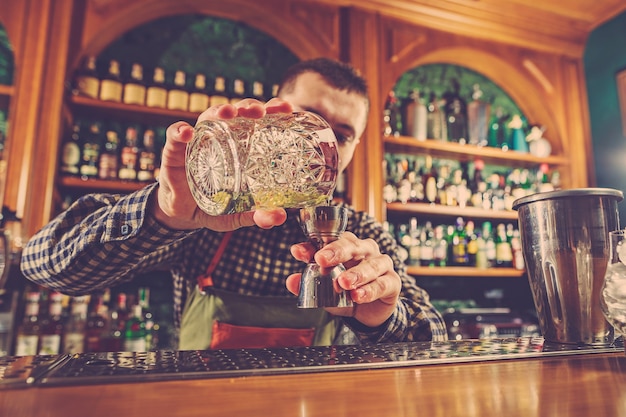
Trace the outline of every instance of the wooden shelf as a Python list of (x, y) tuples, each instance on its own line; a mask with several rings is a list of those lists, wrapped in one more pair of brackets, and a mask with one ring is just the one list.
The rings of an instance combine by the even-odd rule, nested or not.
[(387, 212), (411, 214), (423, 214), (432, 216), (451, 217), (460, 217), (487, 219), (508, 220), (518, 220), (518, 215), (517, 211), (499, 210), (489, 210), (473, 207), (446, 206), (434, 204), (422, 203), (405, 203), (395, 202), (386, 204)]
[(543, 158), (539, 158), (527, 153), (522, 153), (510, 150), (504, 151), (498, 148), (480, 146), (433, 140), (419, 141), (411, 137), (399, 136), (386, 136), (384, 140), (386, 150), (394, 152), (417, 153), (428, 154), (442, 158), (450, 158), (457, 159), (461, 161), (468, 161), (479, 158), (488, 163), (497, 165), (534, 167), (544, 163), (554, 166), (562, 166), (569, 165), (569, 159), (561, 156), (551, 156)]
[(0, 84), (0, 96), (4, 96), (9, 97), (13, 95), (14, 93), (14, 87), (11, 85), (6, 85)]
[(93, 118), (94, 110), (97, 110), (97, 114), (103, 114), (109, 117), (116, 119), (135, 121), (139, 118), (143, 121), (165, 126), (177, 121), (182, 120), (194, 124), (199, 114), (191, 112), (127, 104), (109, 101), (104, 101), (76, 95), (71, 95), (69, 101), (75, 109), (77, 113), (87, 115)]
[(66, 188), (71, 188), (87, 192), (96, 191), (105, 191), (119, 193), (128, 193), (136, 191), (148, 185), (148, 183), (125, 181), (118, 181), (95, 179), (83, 179), (79, 177), (61, 177), (59, 181), (60, 185)]
[(438, 277), (456, 277), (479, 278), (520, 278), (525, 275), (525, 271), (512, 268), (497, 268), (481, 269), (473, 267), (431, 267), (407, 266), (407, 273), (415, 276)]

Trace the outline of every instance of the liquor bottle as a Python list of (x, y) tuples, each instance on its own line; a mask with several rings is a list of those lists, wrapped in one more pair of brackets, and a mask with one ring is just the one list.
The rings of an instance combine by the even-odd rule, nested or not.
[(478, 84), (474, 84), (473, 88), (472, 101), (467, 105), (468, 121), (469, 143), (474, 145), (485, 146), (488, 144), (488, 131), (490, 111), (490, 104), (482, 100), (483, 93)]
[(386, 136), (399, 136), (402, 131), (403, 131), (401, 111), (399, 103), (394, 91), (392, 89), (388, 94), (383, 113), (383, 134)]
[(511, 245), (507, 237), (506, 232), (506, 227), (503, 223), (497, 224), (495, 241), (496, 251), (496, 267), (505, 267), (509, 268), (513, 266), (513, 255)]
[(60, 172), (64, 176), (78, 176), (81, 162), (81, 149), (82, 145), (81, 140), (81, 129), (83, 128), (83, 124), (77, 120), (73, 124), (71, 133), (63, 145), (62, 151)]
[(489, 123), (488, 142), (488, 146), (501, 148), (506, 142), (506, 137), (505, 139), (506, 131), (504, 124), (503, 126), (503, 121), (505, 117), (503, 111), (502, 107), (497, 107), (494, 112), (492, 112)]
[(90, 122), (86, 136), (82, 144), (81, 154), (80, 175), (85, 178), (94, 178), (98, 176), (98, 168), (99, 158), (102, 141), (101, 124), (98, 122)]
[(174, 75), (173, 84), (169, 89), (167, 99), (167, 108), (173, 110), (177, 110), (188, 111), (189, 97), (189, 93), (186, 87), (186, 76), (185, 72), (181, 70), (177, 70)]
[(145, 323), (142, 318), (142, 306), (136, 303), (132, 308), (132, 315), (127, 321), (125, 326), (124, 341), (124, 351), (131, 352), (143, 352), (147, 350), (145, 328)]
[(105, 333), (107, 329), (108, 312), (108, 308), (104, 302), (104, 298), (102, 294), (95, 295), (97, 296), (92, 297), (85, 327), (85, 352), (99, 352), (104, 351), (104, 343)]
[(521, 243), (520, 231), (516, 229), (513, 232), (512, 238), (510, 242), (513, 254), (513, 268), (520, 270), (525, 270), (525, 263), (523, 255), (523, 249)]
[(427, 139), (427, 108), (422, 99), (419, 90), (415, 89), (411, 93), (404, 107), (404, 134), (408, 136), (413, 137), (418, 140), (423, 141)]
[(167, 90), (165, 86), (165, 73), (162, 67), (155, 67), (152, 82), (148, 87), (146, 91), (146, 106), (150, 107), (161, 108), (167, 108)]
[(424, 227), (421, 232), (420, 243), (420, 266), (426, 267), (435, 266), (435, 250), (434, 246), (435, 240), (433, 227), (431, 222), (427, 221)]
[(435, 266), (441, 267), (446, 266), (447, 262), (448, 248), (448, 242), (444, 235), (444, 225), (437, 225), (434, 230), (433, 251), (433, 262)]
[(427, 109), (427, 138), (440, 141), (447, 141), (447, 125), (444, 111), (442, 109), (442, 100), (438, 99), (434, 92), (431, 92)]
[(421, 246), (420, 235), (420, 229), (416, 218), (412, 217), (409, 221), (409, 228), (405, 245), (409, 252), (408, 264), (413, 265), (420, 265), (421, 254), (420, 251)]
[(457, 80), (452, 80), (452, 90), (446, 93), (445, 97), (445, 111), (447, 126), (448, 140), (454, 142), (463, 144), (467, 143), (468, 138), (467, 123), (467, 106), (465, 100), (462, 99), (460, 95), (460, 86)]
[(246, 94), (245, 82), (241, 78), (237, 78), (233, 81), (231, 93), (228, 101), (232, 104), (235, 104), (245, 98)]
[(481, 235), (485, 242), (485, 251), (487, 266), (485, 267), (490, 268), (496, 266), (496, 247), (495, 240), (492, 233), (492, 225), (490, 221), (485, 221), (482, 225), (482, 230)]
[(124, 85), (123, 90), (123, 102), (127, 104), (146, 105), (146, 88), (143, 76), (143, 68), (141, 64), (133, 63), (131, 69), (128, 79)]
[(476, 246), (477, 250), (476, 254), (475, 267), (481, 269), (488, 269), (489, 265), (487, 257), (487, 247), (486, 242), (482, 235), (482, 232), (477, 233)]
[(138, 161), (137, 180), (145, 182), (148, 181), (153, 181), (155, 178), (154, 174), (157, 156), (155, 146), (155, 134), (154, 129), (146, 128), (143, 133), (142, 145), (139, 150), (138, 155)]
[(529, 153), (529, 146), (526, 140), (526, 136), (523, 131), (523, 122), (521, 116), (515, 113), (508, 124), (509, 131), (511, 136), (509, 142), (512, 150), (523, 153)]
[(477, 262), (478, 246), (478, 237), (475, 231), (475, 225), (473, 221), (469, 220), (465, 225), (467, 240), (467, 246), (468, 266), (476, 266)]
[(84, 58), (82, 67), (77, 72), (75, 76), (74, 88), (71, 92), (76, 95), (88, 97), (96, 99), (99, 97), (100, 83), (100, 79), (97, 70), (96, 58), (93, 56), (88, 56)]
[(210, 107), (229, 103), (229, 99), (227, 95), (226, 88), (226, 79), (222, 76), (215, 76), (214, 82), (210, 97)]
[(121, 180), (128, 180), (133, 181), (137, 179), (138, 144), (138, 135), (137, 128), (132, 125), (128, 125), (125, 131), (124, 144), (121, 150), (120, 161), (120, 166), (118, 174), (118, 178)]
[(421, 179), (424, 187), (424, 193), (425, 201), (432, 204), (436, 203), (438, 195), (437, 184), (438, 174), (431, 155), (426, 155), (425, 160), (425, 178)]
[(20, 325), (18, 326), (16, 334), (15, 353), (16, 356), (29, 356), (38, 354), (38, 348), (40, 327), (39, 310), (40, 293), (37, 291), (30, 291), (25, 294), (26, 300), (24, 311), (24, 316)]
[(408, 262), (411, 239), (408, 230), (408, 224), (401, 224), (397, 226), (396, 238), (398, 245), (398, 256), (402, 262)]
[(48, 294), (48, 299), (49, 305), (48, 310), (48, 314), (42, 321), (39, 344), (39, 355), (55, 355), (61, 353), (61, 345), (64, 328), (63, 315), (63, 304), (62, 306), (63, 294), (53, 291)]
[(259, 81), (254, 81), (252, 85), (252, 97), (258, 100), (263, 102), (267, 100), (264, 93), (265, 89), (263, 84)]
[(141, 287), (139, 290), (139, 304), (142, 310), (142, 318), (145, 324), (145, 328), (146, 350), (152, 350), (158, 346), (158, 331), (159, 327), (155, 320), (154, 314), (150, 306), (150, 289), (146, 287)]
[(209, 106), (210, 99), (206, 83), (206, 75), (199, 73), (195, 77), (194, 84), (193, 88), (189, 96), (189, 111), (192, 112), (200, 113), (207, 109)]
[(72, 297), (71, 308), (71, 314), (66, 324), (63, 340), (63, 353), (70, 354), (79, 353), (83, 353), (85, 348), (85, 336), (88, 306), (90, 296), (76, 296)]
[(120, 70), (119, 63), (116, 59), (109, 62), (109, 68), (107, 73), (101, 81), (99, 96), (101, 100), (118, 102), (122, 102), (123, 88), (123, 84), (120, 77)]
[(469, 258), (467, 250), (467, 238), (465, 228), (465, 223), (463, 217), (458, 217), (456, 220), (456, 227), (452, 239), (452, 265), (459, 266), (469, 266)]
[(100, 153), (98, 172), (98, 177), (101, 179), (110, 180), (114, 180), (118, 178), (119, 160), (119, 132), (120, 128), (118, 123), (112, 122), (107, 127), (105, 134), (105, 138), (104, 145)]

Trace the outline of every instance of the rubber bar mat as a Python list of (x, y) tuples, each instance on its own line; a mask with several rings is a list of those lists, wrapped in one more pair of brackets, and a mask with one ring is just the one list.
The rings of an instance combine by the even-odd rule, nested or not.
[(621, 341), (611, 346), (590, 346), (552, 345), (544, 342), (542, 338), (508, 338), (502, 339), (468, 340), (439, 342), (410, 342), (346, 346), (211, 350), (86, 353), (70, 355), (0, 358), (0, 389), (25, 387), (34, 385), (47, 386), (96, 384), (245, 376), (274, 374), (321, 372), (464, 362), (527, 358), (532, 357), (614, 352), (625, 351)]

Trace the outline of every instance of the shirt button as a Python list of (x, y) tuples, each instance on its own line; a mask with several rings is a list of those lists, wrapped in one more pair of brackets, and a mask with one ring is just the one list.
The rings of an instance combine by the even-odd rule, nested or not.
[(132, 227), (127, 224), (123, 224), (120, 229), (121, 235), (125, 236), (131, 233)]

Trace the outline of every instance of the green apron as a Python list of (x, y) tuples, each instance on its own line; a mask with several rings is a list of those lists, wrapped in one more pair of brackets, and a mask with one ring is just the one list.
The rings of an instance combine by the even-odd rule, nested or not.
[[(188, 298), (183, 312), (179, 343), (179, 350), (201, 350), (211, 348), (215, 325), (225, 324), (235, 326), (250, 326), (261, 332), (266, 329), (269, 334), (275, 329), (280, 329), (288, 332), (292, 329), (308, 330), (312, 332), (312, 345), (332, 345), (340, 327), (337, 319), (322, 309), (301, 309), (296, 306), (297, 302), (296, 297), (262, 296), (246, 296), (210, 287), (205, 289), (205, 293), (201, 292), (196, 285), (193, 292)], [(254, 339), (249, 342), (254, 343)]]

